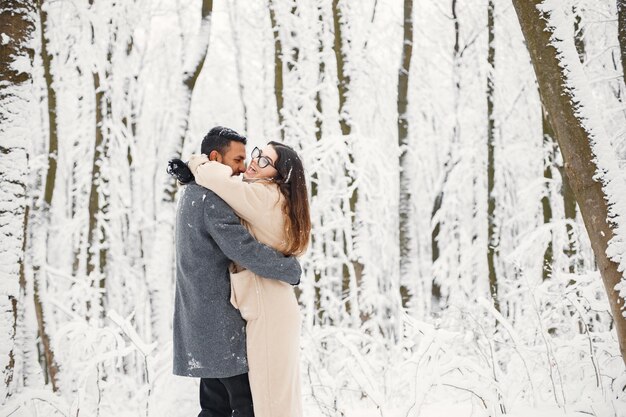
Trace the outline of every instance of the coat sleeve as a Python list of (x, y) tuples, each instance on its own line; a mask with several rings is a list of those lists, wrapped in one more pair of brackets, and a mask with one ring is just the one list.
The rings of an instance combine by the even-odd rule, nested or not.
[(193, 155), (189, 161), (189, 167), (194, 175), (196, 183), (213, 191), (229, 205), (236, 213), (240, 217), (251, 224), (257, 224), (264, 221), (266, 210), (272, 210), (279, 200), (278, 189), (259, 183), (251, 183), (243, 182), (239, 177), (232, 177), (232, 169), (228, 166), (215, 161), (209, 161), (206, 155)]
[(204, 221), (209, 233), (226, 256), (233, 261), (260, 276), (279, 280), (294, 285), (299, 284), (301, 273), (301, 267), (295, 257), (287, 257), (271, 248), (255, 240), (245, 227), (241, 224), (240, 220), (228, 204), (211, 192), (207, 192), (204, 202)]

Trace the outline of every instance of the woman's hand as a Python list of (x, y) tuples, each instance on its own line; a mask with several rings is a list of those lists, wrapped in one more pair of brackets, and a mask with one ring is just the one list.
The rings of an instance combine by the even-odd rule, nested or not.
[(189, 168), (185, 162), (180, 159), (172, 159), (168, 161), (167, 172), (170, 175), (174, 177), (182, 184), (186, 184), (194, 180), (194, 176)]

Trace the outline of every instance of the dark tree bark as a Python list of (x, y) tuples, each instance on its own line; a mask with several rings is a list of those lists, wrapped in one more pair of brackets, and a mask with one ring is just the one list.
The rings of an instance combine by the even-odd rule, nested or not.
[[(578, 261), (577, 256), (577, 250), (578, 244), (577, 239), (574, 233), (574, 224), (576, 220), (577, 206), (576, 200), (567, 175), (562, 164), (556, 167), (560, 176), (562, 185), (561, 192), (563, 200), (564, 216), (567, 221), (566, 226), (566, 233), (568, 237), (568, 241), (563, 251), (568, 260), (568, 273), (575, 273)], [(584, 37), (584, 30), (581, 24), (581, 14), (578, 7), (574, 7), (573, 11), (574, 17), (574, 42), (581, 63), (585, 63), (586, 51)], [(560, 152), (555, 138), (555, 134), (550, 124), (549, 116), (542, 105), (542, 115), (544, 124), (549, 130), (549, 136), (556, 148), (555, 152)]]
[[(343, 136), (350, 136), (352, 127), (347, 104), (350, 88), (350, 77), (346, 68), (346, 47), (347, 41), (344, 37), (344, 33), (343, 29), (344, 21), (343, 13), (338, 0), (332, 0), (332, 9), (334, 36), (334, 41), (333, 48), (336, 61), (337, 73), (337, 84), (339, 100), (339, 122), (341, 130)], [(350, 276), (352, 275), (349, 266), (351, 266), (354, 273), (357, 288), (352, 289), (356, 291), (360, 284), (363, 266), (348, 250), (348, 241), (350, 237), (344, 236), (344, 251), (350, 260), (351, 265), (344, 265), (343, 275), (342, 290), (344, 296), (350, 295)], [(345, 175), (348, 179), (348, 186), (354, 188), (349, 200), (349, 207), (352, 227), (351, 230), (356, 230), (356, 210), (358, 199), (358, 191), (356, 187), (353, 187), (354, 181), (353, 176), (346, 170)], [(351, 306), (350, 302), (346, 302), (346, 311), (351, 312)], [(354, 163), (354, 159), (352, 153), (350, 153), (350, 163)], [(352, 295), (356, 297), (357, 293)]]
[(411, 295), (408, 287), (402, 282), (406, 277), (408, 266), (411, 261), (410, 256), (410, 180), (408, 172), (408, 167), (407, 153), (409, 145), (408, 98), (410, 70), (413, 42), (413, 21), (412, 16), (413, 0), (404, 0), (404, 28), (401, 64), (398, 74), (398, 93), (397, 97), (398, 127), (398, 143), (400, 150), (399, 164), (400, 168), (399, 173), (399, 241), (400, 257), (399, 261), (400, 283), (400, 293), (403, 307), (407, 307)]
[[(320, 39), (318, 49), (319, 58), (318, 71), (318, 86), (315, 97), (316, 109), (315, 126), (315, 130), (316, 140), (319, 141), (322, 139), (323, 131), (323, 104), (321, 94), (321, 86), (325, 77), (325, 63), (323, 58), (324, 48), (322, 39)], [(320, 14), (320, 20), (322, 20), (322, 16)], [(313, 184), (316, 186), (318, 184)]]
[(43, 0), (38, 0), (37, 3), (41, 26), (41, 54), (46, 84), (48, 111), (49, 142), (48, 153), (48, 171), (46, 177), (46, 183), (44, 197), (44, 201), (49, 209), (52, 202), (56, 181), (58, 149), (57, 105), (56, 92), (53, 87), (53, 80), (51, 67), (52, 63), (52, 56), (49, 52), (49, 42), (45, 35), (48, 27), (47, 18), (47, 13), (44, 9)]
[(343, 18), (339, 4), (339, 0), (332, 0), (332, 4), (334, 37), (334, 52), (336, 60), (338, 82), (337, 84), (339, 96), (339, 117), (340, 127), (343, 135), (350, 135), (351, 131), (351, 123), (347, 111), (346, 105), (350, 87), (350, 77), (345, 69), (346, 63), (346, 54), (344, 50), (344, 36), (342, 28), (343, 24), (342, 22)]
[(626, 83), (626, 0), (617, 0), (618, 24), (618, 40), (620, 48), (620, 52), (621, 60), (624, 82)]
[(495, 98), (494, 93), (495, 53), (494, 8), (494, 0), (489, 0), (488, 7), (488, 58), (487, 97), (487, 132), (488, 164), (487, 168), (488, 188), (488, 238), (487, 257), (489, 276), (489, 286), (495, 309), (500, 311), (500, 305), (498, 297), (498, 284), (496, 270), (496, 260), (498, 253), (498, 240), (496, 234), (496, 226), (495, 211), (496, 207), (495, 194), (495, 130), (494, 107)]
[[(101, 169), (104, 161), (103, 152), (104, 141), (103, 124), (103, 111), (102, 106), (104, 98), (104, 91), (101, 85), (100, 75), (97, 68), (93, 68), (92, 74), (94, 93), (94, 146), (93, 150), (88, 208), (87, 246), (86, 269), (87, 279), (91, 281), (90, 286), (93, 286), (96, 281), (99, 285), (101, 279), (104, 279), (104, 270), (99, 263), (99, 259), (96, 255), (99, 246), (98, 229), (101, 206), (101, 198), (102, 178)], [(103, 311), (96, 311), (94, 314), (94, 307), (90, 298), (86, 302), (86, 318), (88, 321), (95, 320), (103, 316)], [(93, 22), (91, 25), (91, 45), (95, 47), (96, 41), (96, 31)], [(94, 6), (94, 0), (89, 0), (90, 7)], [(101, 305), (100, 300), (101, 294), (98, 297), (98, 305)]]
[(559, 172), (562, 179), (562, 190), (564, 209), (564, 217), (569, 221), (566, 225), (566, 230), (568, 238), (568, 243), (564, 250), (565, 255), (568, 257), (568, 271), (573, 274), (576, 270), (577, 260), (577, 239), (574, 233), (574, 228), (573, 224), (576, 220), (577, 208), (576, 198), (569, 179), (564, 167), (559, 167)]
[[(108, 37), (104, 71), (102, 75), (95, 67), (92, 72), (94, 91), (94, 117), (95, 131), (88, 210), (87, 250), (86, 269), (87, 278), (92, 279), (98, 290), (98, 310), (94, 315), (94, 307), (90, 301), (86, 302), (87, 314), (87, 319), (104, 319), (106, 312), (105, 304), (106, 298), (106, 275), (108, 251), (107, 227), (109, 206), (108, 177), (103, 174), (103, 168), (109, 158), (109, 133), (106, 123), (112, 119), (112, 114), (110, 92), (105, 90), (111, 75), (113, 49), (116, 38), (116, 29), (111, 18), (107, 24)], [(92, 45), (96, 45), (95, 30), (92, 22)]]
[[(441, 208), (443, 201), (444, 193), (441, 191), (435, 198), (431, 215), (431, 224), (432, 229), (431, 236), (431, 259), (433, 266), (437, 262), (440, 256), (439, 241), (438, 241), (441, 228), (441, 223), (434, 220), (437, 213)], [(442, 295), (441, 290), (441, 286), (433, 278), (431, 289), (431, 296), (438, 304), (441, 300)], [(434, 221), (434, 225), (432, 225)]]
[(581, 11), (579, 7), (573, 7), (574, 21), (574, 37), (576, 49), (579, 55), (580, 62), (584, 62), (586, 58), (586, 52), (584, 38), (584, 30), (582, 24), (582, 15)]
[[(300, 56), (300, 50), (296, 43), (291, 46), (288, 54), (288, 58), (286, 62), (287, 68), (289, 72), (295, 69), (298, 63)], [(292, 5), (290, 9), (290, 14), (292, 19), (298, 19), (299, 15), (298, 6), (298, 0), (292, 0)], [(292, 41), (297, 38), (298, 32), (295, 30), (297, 26), (295, 26), (292, 21), (290, 33), (290, 37)]]
[[(574, 224), (576, 220), (577, 210), (577, 203), (568, 177), (563, 166), (559, 166), (558, 168), (562, 183), (562, 188), (561, 190), (563, 198), (564, 216), (567, 221), (566, 226), (566, 231), (568, 238), (568, 243), (564, 249), (564, 253), (568, 259), (568, 269), (569, 273), (575, 273), (577, 267), (580, 267), (581, 260), (577, 255), (578, 240), (574, 232)], [(575, 30), (574, 42), (578, 53), (580, 62), (584, 64), (586, 57), (586, 50), (584, 36), (584, 30), (581, 24), (581, 14), (579, 9), (575, 7), (574, 12), (575, 18), (574, 22)]]
[(280, 32), (275, 12), (276, 4), (273, 0), (269, 0), (269, 11), (274, 41), (274, 88), (278, 120), (280, 128), (281, 139), (284, 140), (285, 123), (283, 111), (284, 107), (284, 96), (283, 91), (284, 87), (283, 74), (283, 59), (282, 44), (280, 36)]
[[(554, 162), (555, 146), (553, 130), (548, 121), (543, 108), (542, 109), (542, 125), (543, 135), (544, 167), (543, 174), (545, 185), (545, 194), (541, 200), (542, 206), (544, 224), (547, 225), (551, 223), (553, 217), (550, 196), (551, 198), (550, 185), (553, 179), (552, 168)], [(554, 255), (553, 240), (553, 235), (550, 231), (550, 239), (544, 253), (542, 271), (542, 280), (546, 280), (550, 278), (552, 273)]]
[[(579, 103), (575, 100), (567, 85), (571, 74), (560, 67), (556, 49), (550, 40), (556, 29), (547, 25), (547, 17), (538, 8), (541, 0), (512, 0), (518, 17), (539, 85), (541, 100), (547, 111), (563, 156), (565, 170), (580, 208), (581, 214), (587, 230), (595, 257), (608, 297), (619, 342), (622, 359), (626, 358), (626, 320), (622, 314), (623, 300), (614, 287), (622, 280), (622, 275), (618, 270), (618, 264), (608, 258), (606, 252), (609, 241), (614, 237), (613, 226), (608, 220), (607, 196), (604, 191), (602, 184), (594, 179), (597, 171), (597, 166), (591, 146), (589, 133), (576, 112)], [(571, 65), (580, 64), (575, 62), (567, 62)]]
[[(322, 139), (323, 127), (323, 106), (321, 92), (321, 86), (324, 80), (326, 71), (324, 59), (324, 43), (323, 39), (324, 31), (324, 17), (321, 5), (318, 5), (317, 11), (319, 28), (318, 35), (318, 86), (315, 97), (316, 108), (315, 129), (316, 140), (319, 141)], [(316, 192), (311, 191), (314, 196)], [(316, 187), (316, 183), (312, 184)]]
[(27, 134), (29, 130), (27, 115), (23, 114), (25, 105), (35, 100), (32, 91), (33, 62), (34, 52), (32, 45), (35, 28), (36, 9), (33, 2), (21, 0), (5, 0), (0, 3), (0, 22), (2, 22), (2, 41), (0, 45), (0, 135), (0, 185), (0, 238), (3, 242), (1, 254), (3, 261), (3, 292), (0, 302), (0, 319), (1, 324), (0, 344), (4, 346), (0, 364), (3, 379), (0, 391), (0, 399), (2, 403), (13, 393), (13, 384), (22, 376), (16, 373), (16, 363), (20, 356), (16, 342), (20, 316), (23, 310), (22, 303), (24, 298), (25, 282), (24, 255), (26, 246), (26, 232), (29, 208), (26, 195), (28, 171), (28, 141), (32, 139)]
[[(443, 181), (435, 198), (431, 212), (431, 261), (434, 266), (440, 257), (439, 236), (441, 229), (441, 223), (436, 218), (438, 212), (442, 207), (445, 195), (444, 190), (450, 174), (456, 163), (454, 160), (454, 151), (459, 132), (458, 113), (459, 94), (461, 86), (460, 81), (459, 67), (460, 53), (460, 24), (457, 12), (457, 0), (451, 0), (451, 12), (454, 25), (455, 41), (452, 52), (453, 72), (453, 81), (455, 92), (454, 110), (456, 119), (452, 134), (450, 149), (444, 167)], [(431, 285), (431, 294), (432, 298), (435, 303), (440, 303), (442, 298), (441, 285), (433, 279)]]
[[(319, 30), (318, 28), (318, 85), (315, 97), (316, 108), (315, 123), (315, 132), (316, 140), (319, 141), (322, 139), (323, 131), (323, 105), (321, 93), (321, 87), (323, 84), (325, 76), (324, 47), (324, 43), (323, 38), (325, 30), (323, 9), (319, 2), (317, 8)], [(315, 300), (314, 302), (317, 319), (321, 323), (323, 318), (321, 284), (322, 275), (320, 270), (316, 270), (314, 275), (315, 285)], [(312, 176), (311, 181), (311, 198), (314, 199), (318, 194), (318, 176), (316, 171)], [(315, 236), (312, 236), (312, 242), (315, 243)]]
[[(104, 229), (102, 225), (104, 200), (102, 190), (104, 183), (102, 172), (102, 167), (106, 157), (106, 140), (103, 126), (105, 111), (105, 95), (101, 85), (99, 73), (93, 72), (95, 100), (95, 135), (94, 142), (88, 210), (89, 218), (87, 236), (88, 247), (87, 251), (86, 272), (88, 277), (95, 277), (99, 288), (104, 289), (105, 285), (106, 251), (106, 238)], [(104, 295), (99, 296), (100, 317), (104, 317)], [(91, 315), (92, 305), (88, 302), (89, 319), (98, 318), (98, 315)]]
[[(551, 154), (549, 164), (544, 165), (544, 177), (547, 182), (553, 180), (553, 167), (558, 171), (562, 183), (561, 194), (563, 200), (564, 216), (568, 221), (565, 226), (568, 239), (567, 245), (563, 248), (563, 252), (568, 259), (568, 273), (574, 273), (575, 271), (577, 248), (577, 241), (574, 235), (574, 228), (572, 225), (576, 219), (576, 201), (567, 176), (562, 165), (556, 165), (554, 162), (559, 151), (557, 142), (555, 138), (555, 134), (546, 111), (542, 105), (542, 120), (544, 144), (545, 153)], [(544, 254), (543, 275), (543, 281), (549, 277), (552, 270), (554, 251), (553, 242), (551, 240)], [(544, 210), (544, 224), (549, 223), (552, 218), (552, 211), (551, 204), (548, 194), (542, 200), (542, 206)]]
[[(45, 176), (45, 188), (43, 202), (40, 208), (42, 218), (40, 229), (36, 233), (44, 235), (36, 238), (43, 239), (43, 244), (47, 246), (50, 218), (50, 210), (55, 190), (58, 153), (58, 145), (57, 108), (56, 92), (53, 87), (52, 64), (52, 56), (49, 51), (49, 41), (46, 35), (48, 28), (48, 17), (43, 0), (37, 0), (37, 6), (40, 20), (41, 48), (41, 55), (46, 86), (48, 113), (48, 163), (47, 172)], [(55, 360), (50, 341), (50, 337), (45, 326), (45, 310), (40, 296), (47, 286), (46, 277), (41, 274), (41, 262), (47, 262), (47, 256), (42, 259), (33, 259), (33, 270), (34, 274), (33, 287), (33, 294), (39, 335), (44, 357), (46, 382), (50, 383), (54, 392), (58, 389), (57, 377), (58, 367)], [(47, 249), (43, 252), (48, 253)]]

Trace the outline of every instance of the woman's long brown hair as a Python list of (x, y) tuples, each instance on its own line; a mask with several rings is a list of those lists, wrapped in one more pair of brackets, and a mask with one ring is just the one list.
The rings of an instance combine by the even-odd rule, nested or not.
[(268, 143), (276, 151), (278, 158), (274, 165), (278, 173), (274, 180), (279, 186), (281, 192), (286, 199), (282, 209), (286, 217), (285, 230), (287, 247), (285, 253), (289, 255), (300, 255), (304, 253), (308, 245), (311, 231), (311, 224), (307, 188), (303, 164), (297, 153), (291, 147), (274, 141)]

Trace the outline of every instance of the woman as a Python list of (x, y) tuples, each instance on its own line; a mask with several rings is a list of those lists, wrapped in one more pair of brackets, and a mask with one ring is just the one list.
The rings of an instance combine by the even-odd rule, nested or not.
[[(302, 162), (293, 149), (281, 143), (271, 142), (262, 150), (255, 148), (252, 152), (251, 161), (242, 178), (232, 176), (231, 168), (218, 162), (210, 161), (206, 155), (194, 155), (187, 164), (195, 177), (196, 183), (210, 189), (223, 199), (245, 223), (253, 236), (261, 242), (291, 256), (301, 255), (307, 249), (311, 227), (306, 184)], [(293, 288), (287, 283), (257, 276), (248, 270), (239, 270), (235, 265), (231, 271), (231, 301), (246, 321), (247, 349), (249, 368), (249, 377), (256, 417), (302, 417), (299, 359), (300, 312)]]

